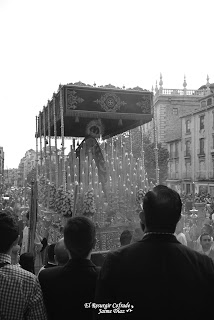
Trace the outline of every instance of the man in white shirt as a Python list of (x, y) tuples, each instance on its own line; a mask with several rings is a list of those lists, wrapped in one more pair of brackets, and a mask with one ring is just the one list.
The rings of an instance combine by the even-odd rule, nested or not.
[(181, 219), (178, 223), (176, 227), (176, 230), (175, 235), (178, 241), (184, 245), (187, 246), (187, 240), (185, 234), (183, 232), (183, 224), (182, 217)]
[(201, 234), (200, 239), (201, 248), (197, 251), (204, 254), (210, 257), (214, 262), (214, 250), (212, 248), (212, 238), (209, 233), (205, 233), (205, 232)]

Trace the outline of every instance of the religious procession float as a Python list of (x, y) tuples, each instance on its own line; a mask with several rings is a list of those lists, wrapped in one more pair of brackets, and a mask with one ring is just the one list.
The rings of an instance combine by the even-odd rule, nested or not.
[[(140, 135), (143, 135), (142, 125), (152, 120), (152, 109), (153, 93), (138, 87), (132, 89), (118, 88), (111, 85), (98, 87), (84, 84), (80, 82), (74, 84), (60, 85), (57, 91), (36, 118), (36, 165), (32, 185), (30, 211), (30, 228), (33, 242), (33, 235), (36, 229), (42, 237), (47, 236), (49, 242), (55, 242), (61, 237), (64, 224), (69, 217), (79, 215), (84, 215), (90, 218), (95, 223), (97, 230), (97, 238), (96, 251), (104, 251), (118, 246), (119, 236), (122, 230), (127, 227), (133, 230), (139, 223), (139, 211), (144, 192), (150, 187), (145, 169), (143, 146), (140, 159), (134, 159), (132, 152), (128, 153), (123, 143), (124, 135), (129, 133), (132, 128), (139, 128)], [(70, 140), (70, 151), (65, 155), (65, 144)]]
[[(49, 243), (57, 241), (62, 235), (63, 227), (67, 218), (78, 215), (88, 216), (95, 223), (97, 230), (97, 241), (95, 251), (104, 251), (115, 248), (119, 245), (119, 237), (122, 231), (127, 228), (133, 230), (139, 226), (139, 214), (144, 194), (155, 185), (149, 183), (144, 163), (143, 132), (142, 125), (153, 120), (155, 146), (154, 150), (156, 163), (156, 184), (159, 183), (158, 153), (156, 127), (152, 109), (153, 93), (138, 87), (132, 89), (118, 88), (111, 85), (97, 87), (79, 83), (60, 85), (57, 91), (36, 118), (36, 166), (32, 179), (30, 209), (30, 246), (32, 248), (36, 230), (43, 237), (47, 237)], [(133, 157), (131, 129), (138, 128), (141, 138), (141, 156), (137, 159)], [(196, 220), (192, 215), (192, 219), (186, 220), (186, 226), (193, 229), (193, 237), (196, 231), (195, 224)], [(130, 148), (128, 153), (123, 140), (128, 136), (130, 143)], [(70, 151), (65, 155), (65, 143), (70, 140)], [(182, 215), (187, 218), (186, 211)], [(192, 220), (192, 225), (188, 224)]]

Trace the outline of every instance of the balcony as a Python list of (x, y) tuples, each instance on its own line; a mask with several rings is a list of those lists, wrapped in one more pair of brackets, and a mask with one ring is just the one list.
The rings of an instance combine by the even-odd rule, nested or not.
[(157, 95), (177, 95), (181, 96), (185, 95), (192, 96), (205, 96), (207, 94), (206, 90), (196, 90), (180, 89), (167, 89), (161, 88), (163, 89), (158, 90), (156, 94)]
[(189, 129), (187, 130), (186, 130), (185, 134), (187, 135), (191, 135), (191, 130)]
[(214, 154), (214, 148), (211, 148), (210, 151), (211, 154)]
[(198, 149), (197, 152), (198, 157), (205, 157), (205, 153), (204, 150), (202, 150)]
[(191, 155), (190, 150), (186, 150), (185, 152), (184, 150), (184, 157), (187, 158), (191, 158)]

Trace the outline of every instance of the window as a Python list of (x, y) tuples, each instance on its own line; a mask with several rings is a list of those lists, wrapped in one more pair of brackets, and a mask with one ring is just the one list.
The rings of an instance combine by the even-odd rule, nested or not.
[(173, 115), (178, 115), (178, 108), (173, 108)]
[(174, 144), (170, 143), (170, 148), (169, 155), (171, 159), (173, 156), (173, 145)]
[(211, 178), (214, 178), (214, 159), (212, 159), (212, 167)]
[(178, 165), (178, 161), (175, 161), (175, 169), (176, 179), (179, 171), (178, 169), (180, 167)]
[(190, 141), (189, 140), (185, 142), (185, 143), (186, 153), (185, 151), (186, 155), (186, 156), (190, 156)]
[(210, 99), (207, 99), (207, 106), (212, 105), (212, 98), (208, 98)]
[(200, 151), (199, 149), (200, 154), (204, 154), (204, 141), (205, 139), (204, 138), (200, 138), (199, 141)]
[(205, 161), (199, 161), (199, 169), (200, 173), (204, 173), (205, 171)]
[(204, 116), (200, 116), (200, 130), (204, 129)]
[(184, 164), (186, 165), (186, 170), (187, 178), (190, 178), (191, 176), (191, 163), (192, 162), (188, 161)]
[(212, 136), (212, 149), (214, 149), (214, 133)]
[(214, 186), (210, 186), (210, 192), (209, 192), (212, 198), (213, 196), (214, 198)]
[(206, 101), (205, 100), (201, 102), (201, 107), (206, 107)]
[(173, 163), (169, 162), (169, 175), (170, 179), (172, 175), (172, 164)]
[(190, 194), (190, 184), (186, 184), (186, 193), (189, 194)]
[(175, 142), (175, 157), (176, 157), (180, 156), (178, 154), (178, 142)]
[(186, 123), (186, 133), (189, 133), (190, 131), (190, 120), (187, 120)]

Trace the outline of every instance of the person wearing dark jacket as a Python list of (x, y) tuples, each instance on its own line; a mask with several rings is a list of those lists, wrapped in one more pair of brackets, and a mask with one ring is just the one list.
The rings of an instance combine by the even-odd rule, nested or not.
[(145, 227), (143, 238), (139, 241), (111, 252), (106, 257), (98, 278), (95, 300), (96, 306), (108, 304), (107, 313), (102, 307), (94, 309), (94, 319), (130, 319), (136, 320), (143, 319), (180, 319), (193, 319), (208, 318), (210, 310), (204, 306), (211, 306), (213, 298), (212, 292), (214, 287), (214, 265), (212, 259), (189, 248), (178, 241), (174, 234), (176, 225), (181, 217), (181, 212), (182, 204), (179, 194), (175, 191), (165, 186), (159, 185), (152, 190), (146, 193), (143, 202), (143, 210), (140, 215), (142, 225)]
[(46, 269), (41, 271), (38, 276), (42, 289), (45, 303), (48, 315), (50, 320), (61, 319), (65, 320), (73, 318), (76, 319), (92, 319), (92, 308), (87, 308), (87, 303), (94, 301), (96, 282), (99, 270), (90, 260), (92, 249), (94, 248), (96, 240), (95, 235), (95, 226), (90, 219), (82, 216), (69, 218), (64, 228), (64, 243), (69, 255), (70, 260), (63, 266), (57, 266), (53, 268)]

